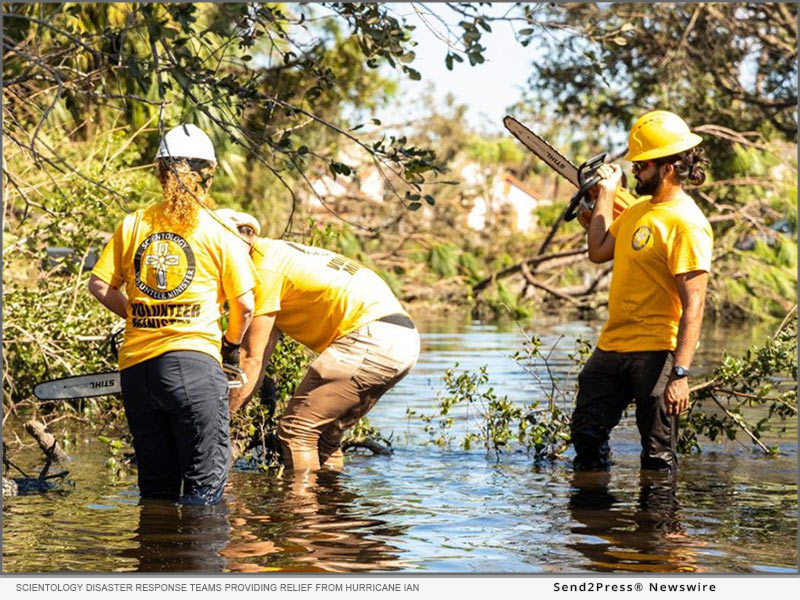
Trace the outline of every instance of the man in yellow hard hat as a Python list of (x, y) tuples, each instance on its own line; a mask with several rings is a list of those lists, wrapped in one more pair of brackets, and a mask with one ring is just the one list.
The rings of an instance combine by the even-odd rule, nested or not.
[(617, 164), (601, 165), (598, 197), (588, 229), (589, 259), (598, 264), (614, 259), (609, 301), (609, 316), (599, 338), (595, 350), (579, 376), (579, 392), (572, 420), (572, 439), (576, 454), (573, 464), (577, 470), (607, 469), (610, 465), (609, 434), (632, 399), (636, 401), (636, 419), (642, 442), (641, 464), (644, 469), (668, 469), (678, 466), (675, 450), (678, 414), (688, 407), (688, 374), (699, 338), (712, 253), (713, 233), (707, 220), (683, 187), (687, 184), (698, 185), (703, 183), (708, 162), (699, 146), (702, 140), (674, 113), (659, 110), (646, 113), (636, 121), (630, 133), (627, 160), (632, 161), (638, 195), (650, 196), (633, 205), (614, 221), (612, 214), (613, 200), (621, 182), (622, 170)]

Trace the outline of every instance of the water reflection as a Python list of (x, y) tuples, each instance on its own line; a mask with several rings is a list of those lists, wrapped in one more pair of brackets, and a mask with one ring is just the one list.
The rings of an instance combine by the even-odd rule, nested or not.
[(226, 568), (232, 571), (249, 572), (273, 570), (316, 572), (393, 571), (410, 567), (400, 559), (401, 550), (387, 541), (404, 533), (405, 527), (391, 526), (371, 515), (382, 510), (374, 505), (369, 511), (364, 510), (365, 499), (348, 485), (346, 475), (330, 471), (321, 471), (317, 473), (288, 473), (272, 483), (265, 505), (253, 505), (253, 501), (234, 500), (230, 505), (236, 509), (232, 517), (232, 541), (221, 553), (228, 561)]
[(119, 556), (136, 559), (138, 564), (135, 570), (142, 572), (220, 572), (226, 562), (219, 552), (228, 545), (230, 537), (230, 525), (228, 519), (228, 510), (224, 502), (214, 506), (197, 506), (179, 505), (169, 501), (152, 499), (141, 499), (139, 506), (139, 523), (133, 539), (133, 546), (120, 552)]
[[(523, 453), (505, 454), (499, 462), (480, 451), (443, 450), (422, 444), (428, 437), (420, 420), (410, 421), (406, 409), (434, 412), (443, 370), (459, 360), (462, 369), (474, 370), (486, 363), (498, 393), (527, 404), (542, 390), (506, 356), (519, 347), (521, 337), (515, 326), (504, 330), (485, 325), (461, 324), (448, 328), (423, 327), (425, 351), (415, 371), (382, 399), (370, 416), (373, 424), (386, 434), (395, 432), (393, 456), (350, 459), (343, 475), (322, 473), (315, 477), (282, 477), (255, 471), (231, 473), (223, 505), (209, 509), (139, 501), (132, 478), (120, 481), (106, 468), (107, 446), (96, 440), (96, 431), (71, 430), (70, 438), (92, 440), (76, 447), (70, 468), (76, 487), (67, 494), (10, 498), (3, 501), (3, 568), (6, 572), (83, 571), (217, 572), (304, 571), (526, 572), (628, 571), (639, 572), (797, 572), (797, 482), (796, 419), (785, 438), (770, 437), (768, 443), (781, 443), (781, 455), (768, 460), (735, 443), (709, 444), (703, 454), (682, 457), (675, 495), (674, 482), (650, 481), (639, 470), (639, 437), (633, 419), (624, 420), (611, 437), (617, 461), (609, 479), (575, 481), (566, 461), (538, 467)], [(537, 321), (537, 331), (546, 346), (565, 333), (552, 362), (560, 365), (574, 335), (593, 336), (584, 322), (549, 328)], [(734, 353), (751, 342), (748, 331), (719, 331), (719, 342)], [(717, 364), (721, 348), (710, 345), (706, 336), (697, 364)], [(456, 421), (454, 432), (464, 434), (466, 421)], [(38, 448), (29, 460), (40, 461)]]
[(689, 539), (679, 519), (679, 507), (676, 476), (664, 472), (642, 470), (640, 474), (638, 501), (631, 506), (619, 499), (609, 488), (611, 474), (607, 472), (575, 472), (568, 505), (571, 516), (581, 525), (571, 528), (572, 532), (580, 536), (579, 541), (567, 545), (590, 559), (587, 568), (599, 571), (696, 572), (704, 570), (698, 566), (696, 553), (689, 548)]

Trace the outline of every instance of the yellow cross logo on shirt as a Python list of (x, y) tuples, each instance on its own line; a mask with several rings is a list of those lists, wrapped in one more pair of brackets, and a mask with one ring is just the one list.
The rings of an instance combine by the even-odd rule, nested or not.
[(156, 273), (157, 285), (158, 289), (167, 289), (167, 267), (172, 266), (178, 266), (179, 262), (179, 255), (169, 254), (169, 248), (167, 243), (163, 242), (157, 245), (156, 251), (155, 255), (146, 256), (145, 263), (148, 266), (155, 267)]

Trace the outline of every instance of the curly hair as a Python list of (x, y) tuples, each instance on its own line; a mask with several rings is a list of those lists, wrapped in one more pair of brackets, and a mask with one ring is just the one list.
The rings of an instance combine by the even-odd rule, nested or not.
[(157, 176), (162, 185), (163, 195), (157, 225), (166, 226), (177, 233), (189, 234), (197, 226), (199, 210), (203, 207), (214, 210), (215, 204), (208, 193), (214, 168), (208, 161), (201, 161), (182, 159), (161, 159), (157, 165)]
[(703, 148), (696, 146), (690, 149), (663, 160), (673, 164), (676, 178), (681, 182), (687, 181), (692, 185), (697, 186), (703, 184), (706, 178), (706, 170), (710, 163), (709, 159), (706, 157)]

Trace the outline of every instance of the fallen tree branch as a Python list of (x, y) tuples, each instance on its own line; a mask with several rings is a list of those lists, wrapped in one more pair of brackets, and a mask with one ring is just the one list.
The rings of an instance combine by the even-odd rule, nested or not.
[(393, 455), (391, 448), (380, 443), (376, 440), (372, 438), (352, 438), (343, 442), (342, 449), (344, 451), (361, 448), (370, 450), (374, 455), (387, 456)]
[(40, 422), (32, 420), (24, 424), (25, 430), (35, 439), (38, 445), (48, 458), (53, 459), (63, 464), (67, 463), (69, 459), (68, 455), (63, 451), (54, 436), (46, 431), (45, 425)]
[(741, 419), (726, 409), (716, 397), (712, 391), (710, 397), (726, 415), (751, 438), (752, 441), (761, 448), (764, 453), (768, 455), (772, 453), (770, 451), (741, 421)]
[(533, 257), (511, 266), (503, 269), (479, 281), (473, 285), (473, 291), (477, 293), (481, 291), (498, 279), (503, 278), (521, 271), (521, 265), (524, 264), (529, 267), (534, 267), (554, 259), (567, 257), (578, 256), (589, 253), (585, 247), (580, 249), (555, 253)]
[(520, 268), (523, 276), (529, 284), (567, 302), (577, 306), (583, 304), (574, 298), (535, 279), (530, 271), (526, 263), (521, 263)]

